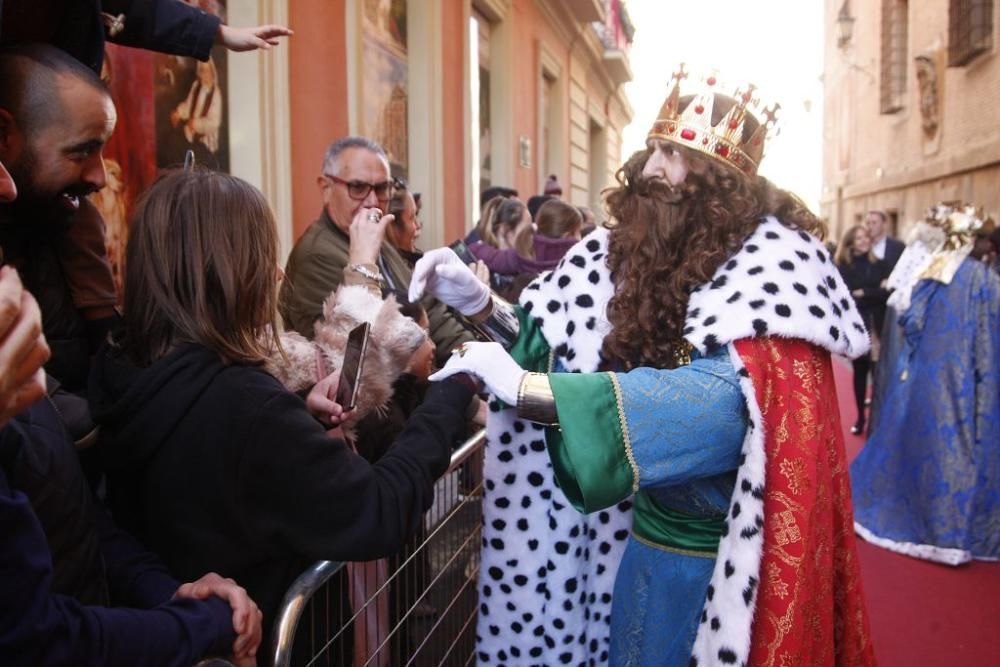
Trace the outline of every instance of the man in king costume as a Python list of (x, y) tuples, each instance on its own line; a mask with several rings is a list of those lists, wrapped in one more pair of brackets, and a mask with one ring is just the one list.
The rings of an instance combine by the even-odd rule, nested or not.
[(762, 110), (753, 87), (728, 98), (710, 75), (696, 95), (681, 97), (683, 66), (642, 150), (631, 157), (616, 176), (620, 185), (606, 196), (613, 222), (580, 241), (556, 268), (527, 287), (516, 307), (490, 294), (448, 248), (429, 252), (416, 266), (410, 299), (426, 290), (474, 320), (498, 342), (463, 344), (437, 377), (464, 370), (481, 378), (494, 397), (488, 430), (478, 645), (479, 664), (748, 665), (860, 665), (873, 663), (854, 540), (849, 481), (830, 358), (831, 352), (854, 357), (868, 350), (868, 337), (828, 252), (814, 235), (822, 226), (797, 199), (755, 175), (777, 109)]
[(906, 555), (957, 566), (974, 559), (1000, 561), (1000, 277), (984, 261), (974, 233), (984, 224), (973, 207), (957, 208), (939, 206), (932, 209), (927, 221), (941, 226), (945, 232), (944, 246), (927, 258), (899, 320), (901, 351), (891, 359), (880, 420), (851, 467), (858, 533), (869, 542)]

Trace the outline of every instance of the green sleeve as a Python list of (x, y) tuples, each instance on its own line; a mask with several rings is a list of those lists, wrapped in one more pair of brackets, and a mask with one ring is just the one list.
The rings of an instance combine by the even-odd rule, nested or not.
[(556, 405), (560, 426), (547, 428), (547, 444), (557, 481), (567, 498), (578, 511), (589, 513), (611, 506), (633, 494), (638, 487), (638, 473), (632, 452), (622, 404), (621, 392), (614, 373), (550, 373), (549, 378)]
[(542, 332), (540, 324), (519, 306), (514, 306), (519, 322), (519, 335), (509, 352), (522, 368), (530, 372), (550, 372), (552, 365), (551, 353), (550, 347)]

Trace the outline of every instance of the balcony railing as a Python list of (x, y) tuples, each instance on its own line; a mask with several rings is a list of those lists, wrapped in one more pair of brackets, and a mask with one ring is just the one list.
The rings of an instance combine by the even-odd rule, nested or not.
[(603, 60), (606, 68), (613, 80), (618, 84), (632, 80), (632, 73), (629, 61), (629, 54), (634, 33), (634, 29), (627, 11), (621, 0), (606, 0), (606, 12), (604, 21), (592, 23), (593, 28), (604, 48)]

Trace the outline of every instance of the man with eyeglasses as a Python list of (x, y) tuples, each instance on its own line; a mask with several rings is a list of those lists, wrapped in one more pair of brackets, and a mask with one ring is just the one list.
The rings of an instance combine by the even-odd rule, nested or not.
[[(361, 285), (380, 290), (390, 289), (403, 294), (407, 293), (412, 273), (410, 268), (394, 248), (384, 240), (385, 219), (381, 215), (387, 208), (393, 193), (393, 183), (386, 154), (379, 144), (365, 137), (348, 137), (336, 141), (327, 149), (318, 183), (322, 194), (324, 206), (319, 218), (309, 227), (296, 244), (288, 260), (279, 298), (279, 308), (286, 326), (310, 338), (314, 335), (314, 324), (322, 315), (323, 302), (342, 284)], [(424, 302), (429, 318), (431, 336), (435, 343), (442, 364), (454, 348), (464, 342), (473, 340), (473, 336), (442, 303), (430, 298)]]

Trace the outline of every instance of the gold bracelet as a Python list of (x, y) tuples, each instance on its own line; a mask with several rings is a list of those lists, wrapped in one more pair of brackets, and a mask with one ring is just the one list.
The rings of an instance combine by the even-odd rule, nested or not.
[(526, 373), (519, 386), (516, 409), (518, 417), (535, 422), (550, 425), (558, 425), (558, 414), (548, 375), (543, 373)]

